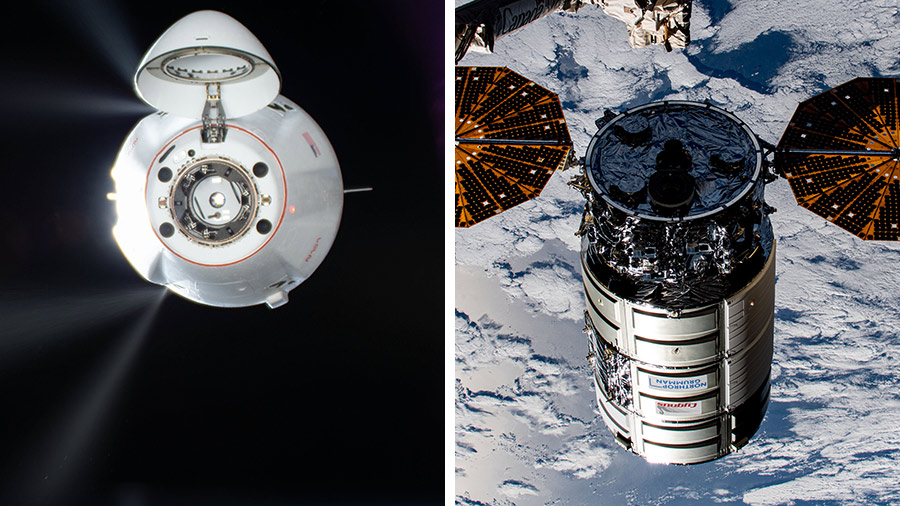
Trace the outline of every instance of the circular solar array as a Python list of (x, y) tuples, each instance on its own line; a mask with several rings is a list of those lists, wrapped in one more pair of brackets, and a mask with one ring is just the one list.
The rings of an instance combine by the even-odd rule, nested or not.
[(775, 159), (777, 169), (789, 182), (798, 204), (863, 239), (900, 241), (900, 125), (898, 83), (896, 78), (857, 78), (800, 103), (779, 143)]
[(455, 100), (456, 109), (455, 148), (456, 172), (456, 227), (468, 227), (535, 197), (539, 194), (557, 168), (564, 167), (571, 149), (571, 141), (558, 97), (552, 92), (504, 67), (456, 67)]

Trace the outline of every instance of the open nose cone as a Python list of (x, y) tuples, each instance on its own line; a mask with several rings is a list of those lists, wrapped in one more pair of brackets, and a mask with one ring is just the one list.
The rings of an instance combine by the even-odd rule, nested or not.
[(225, 113), (231, 118), (247, 115), (263, 108), (279, 94), (281, 79), (277, 68), (262, 43), (242, 24), (226, 14), (217, 11), (205, 10), (192, 13), (179, 20), (161, 35), (144, 56), (134, 77), (134, 84), (137, 95), (148, 104), (159, 110), (180, 116), (196, 119), (202, 118), (208, 85), (218, 85), (219, 98)]

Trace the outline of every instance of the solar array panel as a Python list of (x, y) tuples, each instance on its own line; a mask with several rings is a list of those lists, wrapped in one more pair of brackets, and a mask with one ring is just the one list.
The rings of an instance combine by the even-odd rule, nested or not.
[(781, 174), (787, 178), (799, 204), (861, 238), (869, 240), (900, 240), (900, 140), (898, 118), (898, 80), (891, 78), (858, 78), (813, 97), (799, 105), (780, 141), (776, 153), (776, 165)]
[(558, 98), (555, 94), (512, 71), (501, 67), (456, 67), (456, 223), (458, 227), (468, 227), (538, 195), (556, 169), (564, 166), (572, 144)]

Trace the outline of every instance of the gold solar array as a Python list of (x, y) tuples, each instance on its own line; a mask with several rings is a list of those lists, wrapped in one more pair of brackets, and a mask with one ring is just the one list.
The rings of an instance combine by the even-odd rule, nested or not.
[(555, 170), (565, 164), (571, 147), (571, 141), (558, 98), (555, 94), (508, 69), (497, 67), (456, 67), (456, 223), (458, 227), (468, 227), (536, 196), (540, 193)]
[(781, 174), (788, 179), (795, 197), (800, 205), (866, 240), (900, 240), (900, 148), (900, 129), (898, 123), (898, 80), (891, 78), (858, 78), (804, 101), (798, 107), (776, 150), (776, 163)]

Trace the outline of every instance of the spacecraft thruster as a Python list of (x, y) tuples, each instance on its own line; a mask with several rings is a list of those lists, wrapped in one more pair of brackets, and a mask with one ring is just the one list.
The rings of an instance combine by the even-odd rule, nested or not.
[(597, 121), (599, 129), (589, 144), (582, 173), (573, 183), (587, 199), (581, 229), (583, 278), (586, 301), (586, 333), (598, 404), (604, 421), (621, 445), (655, 463), (693, 464), (716, 459), (744, 445), (756, 431), (768, 406), (773, 342), (775, 271), (775, 245), (764, 193), (765, 183), (772, 180), (759, 140), (745, 124), (725, 110), (704, 103), (673, 101), (644, 104), (617, 115), (610, 113)]
[(246, 306), (264, 303), (273, 308), (287, 302), (288, 292), (309, 277), (324, 259), (335, 238), (341, 219), (343, 192), (339, 163), (327, 137), (313, 119), (294, 102), (279, 94), (282, 79), (269, 53), (251, 32), (232, 17), (217, 11), (199, 11), (182, 18), (159, 37), (142, 59), (134, 78), (135, 91), (142, 100), (159, 110), (141, 120), (124, 141), (111, 174), (114, 180), (117, 220), (112, 232), (124, 255), (141, 276), (195, 302), (222, 307)]
[(504, 67), (458, 67), (456, 69), (455, 175), (456, 227), (468, 227), (539, 195), (556, 169), (565, 169), (572, 154), (572, 143), (557, 95), (516, 73)]

